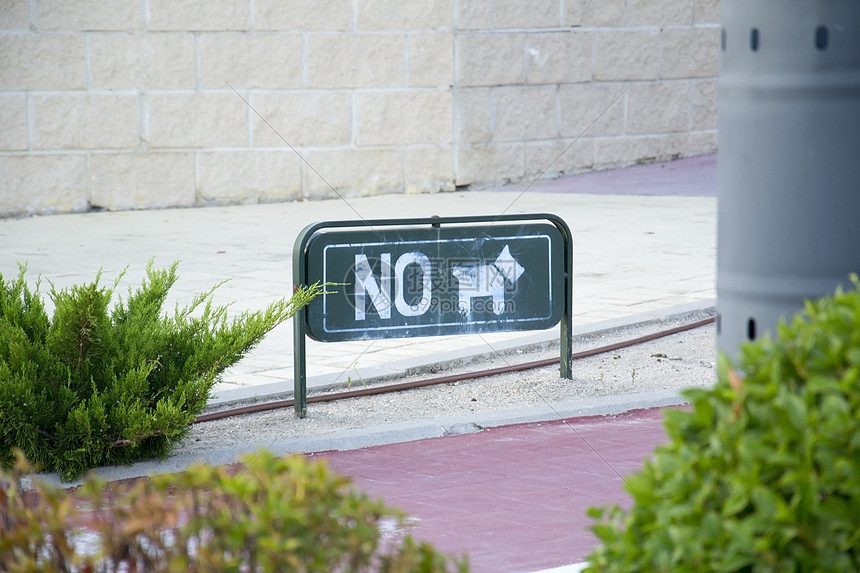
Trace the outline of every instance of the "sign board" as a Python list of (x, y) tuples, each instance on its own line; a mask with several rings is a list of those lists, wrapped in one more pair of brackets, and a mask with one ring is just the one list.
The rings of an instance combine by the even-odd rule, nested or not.
[(563, 238), (555, 225), (535, 224), (393, 229), (384, 227), (374, 230), (320, 232), (310, 238), (307, 253), (307, 283), (341, 283), (313, 301), (306, 310), (308, 334), (316, 340), (328, 342), (350, 340), (440, 335), (498, 331), (546, 329), (557, 324), (562, 316), (564, 283)]
[(561, 323), (561, 377), (571, 378), (573, 242), (568, 226), (561, 218), (550, 214), (514, 215), (322, 222), (309, 225), (297, 237), (293, 253), (293, 275), (296, 285), (337, 283), (294, 316), (295, 413), (304, 418), (306, 408), (306, 375), (305, 348), (307, 336), (322, 342), (545, 329)]

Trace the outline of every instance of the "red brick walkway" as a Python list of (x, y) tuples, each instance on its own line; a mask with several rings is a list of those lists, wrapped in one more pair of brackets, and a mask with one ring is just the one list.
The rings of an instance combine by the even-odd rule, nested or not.
[(473, 573), (522, 573), (584, 561), (597, 541), (588, 529), (592, 522), (584, 513), (591, 506), (613, 503), (630, 504), (621, 477), (640, 467), (642, 460), (665, 440), (660, 409), (633, 411), (623, 415), (501, 427), (476, 433), (342, 452), (323, 453), (335, 471), (351, 477), (361, 490), (401, 509), (418, 519), (411, 533), (449, 554), (468, 553)]

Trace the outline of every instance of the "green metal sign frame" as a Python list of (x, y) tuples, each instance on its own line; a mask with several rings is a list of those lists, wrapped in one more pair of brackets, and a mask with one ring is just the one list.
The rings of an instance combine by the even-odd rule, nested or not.
[[(493, 216), (469, 216), (315, 222), (301, 231), (293, 247), (293, 276), (295, 285), (307, 285), (316, 282), (343, 283), (341, 292), (324, 295), (294, 315), (294, 390), (296, 415), (304, 418), (307, 406), (306, 337), (326, 342), (366, 339), (542, 329), (560, 323), (560, 376), (571, 379), (573, 293), (573, 239), (568, 225), (557, 215), (543, 213)], [(456, 293), (450, 286), (459, 280)]]

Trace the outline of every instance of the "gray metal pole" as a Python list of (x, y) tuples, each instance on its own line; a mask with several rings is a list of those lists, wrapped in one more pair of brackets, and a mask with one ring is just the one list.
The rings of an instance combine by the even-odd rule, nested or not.
[(780, 318), (789, 318), (803, 306), (804, 300), (830, 293), (840, 284), (848, 284), (848, 273), (860, 272), (860, 0), (722, 0), (722, 45), (719, 87), (718, 236), (718, 348), (735, 357), (742, 343), (773, 331)]

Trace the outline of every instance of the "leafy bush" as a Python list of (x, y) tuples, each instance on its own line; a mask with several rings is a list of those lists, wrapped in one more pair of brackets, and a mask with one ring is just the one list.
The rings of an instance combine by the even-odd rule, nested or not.
[(668, 411), (664, 419), (670, 443), (658, 448), (642, 470), (627, 480), (634, 504), (628, 513), (615, 507), (589, 511), (600, 522), (593, 527), (602, 544), (590, 557), (592, 571), (618, 572), (657, 571), (860, 571), (860, 296), (856, 277), (852, 277), (856, 288), (806, 304), (804, 313), (778, 327), (776, 340), (767, 337), (743, 346), (736, 370), (725, 357), (720, 357), (719, 380), (714, 389), (686, 391), (692, 406), (691, 411)]
[[(200, 464), (182, 473), (143, 479), (126, 491), (108, 490), (106, 484), (90, 476), (76, 495), (76, 504), (65, 492), (35, 481), (33, 492), (22, 494), (21, 477), (29, 471), (22, 455), (13, 474), (0, 478), (0, 571), (145, 571), (154, 573), (216, 571), (329, 573), (333, 572), (428, 573), (469, 570), (465, 560), (450, 561), (426, 543), (418, 544), (410, 538), (382, 541), (379, 526), (386, 520), (402, 526), (402, 514), (350, 488), (348, 480), (331, 472), (325, 463), (298, 456), (278, 459), (267, 453), (244, 457), (245, 468), (237, 472)], [(88, 508), (86, 513), (74, 508), (82, 505)]]
[(95, 282), (49, 292), (55, 307), (51, 320), (37, 290), (33, 293), (26, 283), (24, 266), (15, 281), (6, 282), (0, 274), (0, 421), (0, 465), (8, 467), (13, 463), (12, 448), (19, 447), (40, 469), (59, 472), (64, 479), (73, 479), (92, 467), (162, 457), (188, 432), (188, 424), (201, 412), (219, 375), (257, 344), (273, 328), (290, 317), (322, 291), (320, 284), (298, 290), (291, 298), (273, 302), (264, 312), (244, 313), (228, 322), (226, 306), (213, 307), (211, 296), (217, 286), (195, 297), (189, 306), (176, 309), (172, 317), (161, 312), (169, 290), (177, 280), (177, 262), (168, 269), (155, 269), (150, 261), (141, 286), (108, 310), (120, 277), (110, 289), (100, 285), (100, 272)]

